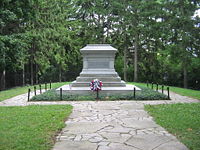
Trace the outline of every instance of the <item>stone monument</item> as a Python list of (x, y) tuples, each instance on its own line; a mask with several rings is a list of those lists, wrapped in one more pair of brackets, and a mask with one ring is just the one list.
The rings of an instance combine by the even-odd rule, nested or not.
[(126, 93), (133, 92), (134, 86), (137, 90), (141, 90), (133, 85), (128, 85), (123, 81), (121, 79), (118, 74), (115, 70), (114, 66), (115, 54), (118, 50), (114, 48), (108, 44), (88, 44), (88, 45), (81, 49), (80, 51), (83, 57), (83, 67), (82, 72), (81, 72), (79, 77), (77, 77), (75, 81), (73, 81), (70, 85), (66, 85), (62, 86), (63, 92), (67, 92), (71, 94), (84, 94), (82, 95), (88, 94), (92, 94), (92, 92), (89, 85), (92, 80), (97, 79), (101, 80), (103, 83), (102, 89), (101, 93), (106, 93), (104, 94), (110, 95), (113, 93)]
[(126, 85), (124, 81), (121, 81), (121, 78), (119, 77), (117, 72), (115, 71), (114, 66), (115, 53), (117, 52), (117, 49), (114, 48), (107, 44), (90, 44), (80, 50), (81, 54), (82, 52), (83, 60), (83, 69), (79, 77), (77, 77), (76, 81), (72, 82), (72, 87), (88, 87), (88, 82), (89, 84), (92, 80), (97, 78), (103, 82), (103, 87), (125, 87)]

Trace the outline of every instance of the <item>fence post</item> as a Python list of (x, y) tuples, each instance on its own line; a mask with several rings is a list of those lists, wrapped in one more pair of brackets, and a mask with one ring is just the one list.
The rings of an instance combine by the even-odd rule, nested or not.
[(162, 95), (164, 90), (164, 85), (162, 85)]
[(51, 88), (51, 79), (50, 81), (50, 90)]
[(60, 100), (62, 100), (62, 88), (60, 88)]
[(167, 87), (168, 97), (169, 100), (170, 98), (169, 87)]
[(36, 86), (34, 86), (34, 93), (36, 97)]
[(97, 90), (96, 92), (97, 96), (96, 94), (96, 100), (99, 100), (99, 90)]
[(31, 89), (29, 87), (28, 92), (28, 102), (30, 99), (30, 95)]
[(45, 91), (47, 91), (47, 83), (45, 81)]
[(42, 93), (41, 86), (41, 84), (39, 84), (40, 94)]
[(158, 82), (156, 86), (156, 91), (158, 91)]
[(136, 88), (134, 86), (134, 100), (136, 96)]
[(147, 87), (149, 87), (149, 84), (147, 80)]
[(152, 88), (153, 90), (153, 85), (154, 83), (152, 81)]

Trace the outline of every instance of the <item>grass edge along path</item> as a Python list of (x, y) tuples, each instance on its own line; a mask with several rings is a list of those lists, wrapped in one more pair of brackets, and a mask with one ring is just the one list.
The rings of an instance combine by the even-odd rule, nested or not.
[(173, 104), (165, 105), (166, 104), (158, 105), (145, 105), (145, 109), (150, 115), (154, 117), (155, 122), (157, 123), (174, 135), (191, 150), (200, 150), (200, 125), (199, 127), (200, 121), (200, 103), (180, 104), (181, 103), (177, 104)]
[[(165, 86), (165, 91), (166, 89), (166, 87), (169, 87), (169, 90), (178, 94), (183, 95), (181, 96), (186, 96), (196, 99), (200, 100), (200, 92), (199, 90), (195, 90), (182, 88), (177, 87), (169, 86)], [(147, 84), (145, 83), (127, 82), (128, 84), (132, 84), (138, 86), (138, 85), (140, 86), (147, 87)], [(151, 84), (149, 84), (149, 88), (151, 88)], [(155, 90), (156, 86), (154, 83), (154, 88)], [(161, 89), (161, 85), (159, 85), (159, 89)]]
[(17, 107), (0, 107), (0, 144), (0, 150), (50, 150), (55, 142), (55, 137), (58, 132), (65, 126), (64, 122), (70, 114), (72, 110), (72, 105), (48, 105), (44, 106), (34, 105), (33, 106)]
[(198, 90), (187, 89), (176, 87), (174, 87), (170, 86), (170, 90), (174, 92), (183, 96), (186, 96), (200, 100), (200, 91)]
[[(34, 90), (34, 86), (24, 86), (22, 87), (17, 87), (2, 91), (0, 91), (0, 101), (1, 101), (17, 96), (21, 94), (23, 94), (27, 93), (29, 88), (30, 88), (32, 92)], [(52, 88), (57, 88), (61, 86), (70, 83), (68, 82), (58, 82), (56, 83), (52, 83)], [(46, 88), (45, 87), (45, 84), (41, 84), (42, 89)], [(36, 89), (39, 90), (39, 85), (34, 85), (38, 88)], [(49, 88), (49, 84), (48, 82), (47, 88)]]

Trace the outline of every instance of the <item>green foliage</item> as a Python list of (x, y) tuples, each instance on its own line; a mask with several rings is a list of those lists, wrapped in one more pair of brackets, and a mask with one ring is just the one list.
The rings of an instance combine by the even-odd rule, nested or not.
[[(21, 72), (25, 69), (26, 73), (32, 75), (32, 78), (38, 78), (43, 81), (48, 80), (62, 80), (67, 73), (75, 72), (76, 76), (80, 72), (82, 63), (79, 49), (87, 44), (98, 43), (110, 43), (119, 50), (117, 54), (116, 63), (116, 69), (122, 78), (124, 73), (123, 64), (123, 58), (125, 50), (127, 51), (127, 79), (132, 82), (134, 78), (134, 54), (127, 49), (131, 47), (138, 51), (138, 78), (140, 82), (144, 82), (148, 81), (171, 85), (180, 86), (187, 85), (187, 79), (190, 87), (200, 89), (199, 68), (200, 53), (199, 48), (199, 29), (199, 16), (194, 17), (194, 12), (198, 9), (199, 5), (198, 1), (177, 0), (179, 1), (163, 0), (156, 1), (154, 0), (137, 0), (133, 1), (109, 0), (100, 0), (96, 1), (92, 0), (62, 0), (58, 1), (52, 0), (34, 0), (28, 1), (24, 0), (18, 1), (2, 0), (0, 4), (0, 77), (4, 70), (12, 72)], [(73, 73), (68, 80), (74, 79)]]
[(115, 63), (115, 68), (117, 72), (118, 72), (120, 77), (123, 77), (123, 65), (124, 61), (123, 63), (123, 58), (124, 57), (120, 56), (116, 58)]
[[(136, 92), (136, 95), (135, 99), (133, 93), (131, 94), (122, 94), (124, 93), (112, 95), (106, 96), (108, 95), (101, 94), (101, 91), (99, 92), (100, 100), (166, 100), (168, 99), (167, 96), (160, 93), (144, 87), (139, 87), (143, 90)], [(60, 96), (59, 91), (57, 93), (55, 89), (52, 89), (40, 95), (35, 96), (30, 100), (33, 101), (58, 101), (60, 100)], [(63, 101), (74, 101), (91, 100), (96, 100), (96, 95), (95, 93), (91, 93), (90, 96), (76, 95), (72, 95), (65, 93), (63, 93), (62, 98)]]
[(33, 44), (31, 53), (34, 57), (34, 59), (37, 64), (39, 68), (39, 74), (45, 74), (49, 68), (59, 68), (58, 72), (65, 71), (69, 69), (68, 65), (72, 63), (74, 59), (80, 57), (78, 51), (80, 47), (79, 45), (78, 34), (77, 34), (79, 30), (77, 21), (73, 23), (69, 20), (69, 13), (70, 9), (69, 2), (64, 0), (59, 1), (59, 3), (53, 0), (49, 0), (47, 1), (41, 1), (36, 4), (36, 16), (35, 20), (31, 20), (27, 27), (28, 32), (32, 37), (32, 42)]
[(109, 99), (114, 100), (119, 100), (117, 99), (122, 100), (168, 100), (168, 97), (165, 95), (156, 91), (152, 90), (151, 89), (140, 86), (137, 87), (141, 88), (141, 91), (137, 91), (136, 94), (135, 99), (133, 94), (129, 95), (122, 95), (124, 94), (118, 95), (114, 95)]
[(0, 55), (0, 71), (7, 70), (20, 70), (27, 59), (28, 55), (27, 51), (28, 47), (28, 38), (22, 33), (23, 29), (23, 23), (28, 20), (31, 16), (32, 10), (32, 3), (25, 1), (18, 1), (12, 2), (8, 0), (2, 0), (0, 3), (0, 50), (1, 48)]
[(3, 150), (36, 150), (34, 149), (41, 150), (47, 150), (51, 149), (54, 143), (55, 137), (58, 131), (60, 131), (65, 125), (64, 120), (68, 117), (72, 110), (72, 106), (68, 105), (61, 105), (41, 106), (36, 106), (14, 107), (0, 107), (0, 136), (0, 149)]
[(156, 122), (157, 123), (166, 129), (171, 133), (174, 135), (190, 149), (193, 150), (199, 150), (200, 148), (200, 142), (199, 144), (200, 138), (200, 125), (199, 127), (200, 121), (200, 103), (195, 103), (191, 104), (180, 104), (160, 105), (155, 105), (157, 106), (146, 105), (145, 108), (154, 118)]
[(28, 54), (26, 50), (27, 50), (28, 46), (26, 37), (22, 34), (14, 34), (16, 35), (12, 35), (8, 36), (9, 35), (1, 36), (0, 34), (0, 44), (1, 48), (0, 55), (1, 56), (0, 60), (0, 64), (1, 68), (0, 71), (2, 71), (1, 69), (5, 68), (5, 66), (7, 70), (15, 70), (22, 69), (24, 63), (28, 62), (27, 61)]

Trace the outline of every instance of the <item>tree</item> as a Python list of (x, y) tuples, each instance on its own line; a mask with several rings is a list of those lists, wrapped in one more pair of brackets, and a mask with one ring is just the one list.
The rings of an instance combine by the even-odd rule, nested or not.
[[(62, 71), (67, 70), (67, 64), (71, 63), (74, 57), (79, 57), (79, 52), (77, 51), (79, 47), (79, 40), (78, 36), (79, 28), (79, 22), (73, 22), (70, 19), (70, 11), (72, 11), (70, 7), (70, 2), (63, 0), (57, 2), (53, 0), (46, 1), (41, 1), (35, 4), (36, 11), (35, 18), (29, 22), (28, 27), (27, 25), (28, 32), (32, 37), (32, 46), (30, 50), (30, 53), (32, 57), (31, 62), (34, 62), (34, 66), (37, 66), (38, 70), (35, 74), (44, 75), (50, 67), (54, 67), (58, 68), (59, 75), (59, 81), (63, 80), (62, 79)], [(33, 74), (31, 77), (33, 78)]]
[(1, 77), (2, 89), (5, 89), (6, 85), (6, 81), (5, 77), (6, 75), (6, 71), (16, 71), (17, 69), (21, 69), (22, 63), (26, 58), (27, 57), (26, 50), (27, 46), (26, 41), (22, 33), (24, 28), (23, 27), (23, 23), (32, 15), (31, 2), (27, 1), (17, 1), (13, 2), (8, 0), (2, 0), (0, 3), (0, 47), (1, 51), (0, 66), (1, 66), (0, 71), (2, 73)]
[(183, 82), (184, 88), (188, 88), (188, 68), (190, 68), (190, 64), (192, 56), (192, 48), (194, 44), (193, 45), (192, 37), (192, 33), (195, 28), (195, 22), (192, 18), (192, 17), (197, 9), (198, 4), (197, 1), (177, 0), (179, 1), (167, 1), (166, 4), (166, 8), (170, 13), (171, 17), (169, 21), (173, 35), (171, 38), (171, 42), (175, 44), (175, 50), (172, 50), (172, 55), (174, 55), (174, 59), (178, 59), (180, 64), (181, 64), (183, 72)]
[[(182, 86), (181, 82), (184, 81), (184, 86), (187, 87), (187, 80), (189, 79), (189, 87), (199, 87), (196, 83), (200, 82), (198, 76), (192, 70), (197, 70), (200, 56), (199, 45), (199, 16), (193, 16), (199, 5), (199, 1), (193, 0), (156, 0), (137, 0), (133, 1), (129, 0), (70, 0), (71, 1), (61, 0), (57, 1), (51, 0), (12, 1), (6, 0), (0, 1), (0, 50), (0, 77), (4, 87), (5, 80), (8, 84), (11, 79), (6, 79), (8, 73), (13, 73), (22, 72), (23, 80), (24, 85), (26, 76), (30, 73), (30, 83), (33, 84), (50, 80), (55, 81), (62, 81), (68, 73), (79, 72), (81, 68), (82, 63), (79, 49), (87, 44), (98, 43), (109, 43), (118, 49), (116, 64), (116, 68), (122, 77), (124, 73), (124, 80), (145, 82), (148, 80), (152, 82), (160, 82), (158, 83)], [(131, 47), (134, 48), (134, 55), (127, 49)], [(76, 75), (72, 74), (71, 79)]]

